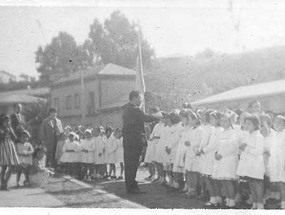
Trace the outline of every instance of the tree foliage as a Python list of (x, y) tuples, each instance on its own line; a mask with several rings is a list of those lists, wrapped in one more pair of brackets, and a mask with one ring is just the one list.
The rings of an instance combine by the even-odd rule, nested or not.
[(60, 32), (59, 35), (53, 38), (50, 44), (48, 44), (45, 48), (39, 47), (36, 53), (36, 61), (39, 65), (37, 71), (41, 74), (40, 79), (45, 81), (48, 83), (50, 80), (50, 75), (58, 73), (65, 75), (69, 74), (77, 70), (84, 65), (90, 61), (86, 52), (83, 45), (81, 46), (77, 45), (75, 40), (72, 36), (65, 32)]
[[(36, 53), (36, 62), (38, 66), (37, 70), (40, 74), (40, 79), (48, 83), (50, 82), (50, 76), (53, 74), (58, 74), (67, 75), (77, 70), (82, 67), (90, 66), (91, 67), (100, 64), (105, 64), (112, 63), (129, 68), (134, 68), (136, 65), (136, 61), (138, 54), (138, 25), (130, 22), (121, 12), (116, 11), (111, 14), (110, 18), (105, 20), (104, 24), (100, 23), (96, 18), (90, 26), (90, 31), (88, 37), (82, 45), (77, 45), (75, 40), (72, 36), (65, 32), (60, 32), (59, 35), (53, 38), (50, 44), (44, 47), (39, 47)], [(142, 38), (141, 42), (142, 50), (143, 65), (148, 68), (151, 64), (151, 59), (154, 55), (154, 51), (146, 40)]]
[[(138, 34), (140, 26), (138, 24), (132, 23), (119, 11), (116, 11), (111, 14), (110, 18), (105, 20), (104, 25), (100, 23), (96, 18), (93, 23), (90, 27), (89, 38), (86, 43), (90, 44), (89, 50), (91, 54), (91, 56), (95, 57), (96, 62), (101, 62), (104, 64), (112, 63), (129, 68), (134, 68), (136, 65), (136, 61), (138, 54)], [(151, 65), (151, 60), (154, 55), (154, 50), (150, 46), (150, 45), (141, 35), (141, 39), (142, 53), (143, 63), (146, 68)]]

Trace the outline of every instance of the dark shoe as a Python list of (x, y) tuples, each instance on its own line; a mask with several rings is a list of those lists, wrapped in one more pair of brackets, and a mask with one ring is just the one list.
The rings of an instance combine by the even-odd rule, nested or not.
[(5, 185), (3, 186), (2, 187), (1, 185), (0, 190), (5, 191), (9, 191), (9, 188)]
[(111, 176), (111, 179), (116, 179), (116, 176)]
[(123, 180), (123, 178), (124, 177), (120, 176), (116, 179), (119, 180)]
[(147, 193), (138, 189), (135, 189), (127, 192), (130, 194), (142, 194)]
[(151, 175), (146, 178), (144, 178), (146, 179), (144, 180), (151, 181), (153, 176)]

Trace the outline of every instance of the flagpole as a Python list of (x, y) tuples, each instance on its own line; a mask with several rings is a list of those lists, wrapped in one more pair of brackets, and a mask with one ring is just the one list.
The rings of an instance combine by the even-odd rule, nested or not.
[(86, 119), (85, 112), (85, 98), (84, 96), (85, 92), (84, 94), (85, 89), (84, 84), (83, 69), (81, 69), (81, 125), (84, 126), (85, 126)]
[(143, 97), (142, 103), (142, 107), (141, 107), (144, 112), (145, 110), (145, 101), (144, 94), (146, 90), (145, 87), (143, 72), (142, 56), (141, 43), (141, 29), (138, 21), (138, 30), (137, 34), (138, 40), (138, 60), (139, 58), (138, 65), (139, 63), (137, 70), (138, 68), (137, 75), (137, 90), (138, 90), (142, 93)]

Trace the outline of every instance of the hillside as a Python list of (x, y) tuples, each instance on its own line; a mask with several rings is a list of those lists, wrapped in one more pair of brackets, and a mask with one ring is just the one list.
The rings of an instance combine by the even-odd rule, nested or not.
[(164, 58), (156, 59), (153, 63), (153, 68), (147, 72), (145, 77), (147, 92), (147, 101), (158, 105), (164, 109), (169, 110), (176, 107), (180, 107), (185, 101), (191, 101), (241, 86), (285, 78), (285, 46), (283, 47), (276, 47), (253, 51), (240, 54), (221, 54), (213, 53), (210, 49), (198, 54), (194, 57), (184, 57)]

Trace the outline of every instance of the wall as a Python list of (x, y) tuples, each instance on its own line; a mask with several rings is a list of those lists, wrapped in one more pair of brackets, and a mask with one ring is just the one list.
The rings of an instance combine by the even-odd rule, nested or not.
[[(81, 115), (82, 111), (81, 106), (82, 108), (81, 96), (81, 87), (80, 82), (76, 82), (78, 83), (70, 84), (66, 84), (59, 87), (51, 90), (51, 102), (52, 106), (58, 106), (54, 103), (54, 99), (57, 98), (59, 99), (59, 116), (61, 117), (72, 116), (76, 116)], [(90, 91), (94, 91), (95, 109), (99, 109), (99, 95), (98, 80), (92, 79), (93, 80), (85, 81), (84, 86), (85, 89), (84, 94), (85, 105), (84, 109), (86, 114), (88, 114), (87, 106), (88, 102), (88, 95)], [(72, 102), (71, 109), (67, 110), (66, 107), (66, 97), (71, 94)], [(76, 109), (75, 106), (75, 94), (76, 94), (80, 95), (80, 107)]]
[(118, 101), (118, 98), (125, 96), (123, 95), (128, 95), (130, 91), (135, 89), (135, 78), (113, 78), (115, 79), (107, 78), (101, 78), (102, 107), (106, 106), (106, 105), (114, 103), (114, 101)]

